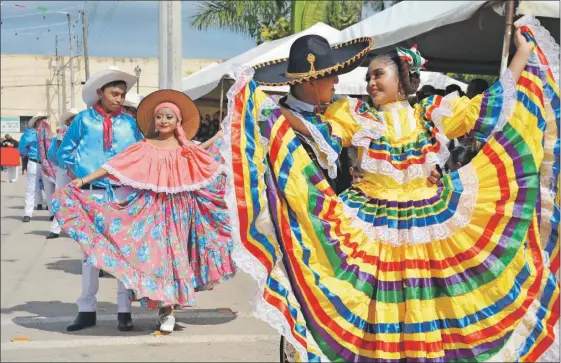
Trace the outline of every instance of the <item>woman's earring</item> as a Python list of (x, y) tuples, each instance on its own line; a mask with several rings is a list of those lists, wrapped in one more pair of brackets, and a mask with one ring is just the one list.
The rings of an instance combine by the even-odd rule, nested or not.
[(405, 95), (400, 91), (402, 90), (398, 90), (398, 99), (401, 100), (405, 100)]

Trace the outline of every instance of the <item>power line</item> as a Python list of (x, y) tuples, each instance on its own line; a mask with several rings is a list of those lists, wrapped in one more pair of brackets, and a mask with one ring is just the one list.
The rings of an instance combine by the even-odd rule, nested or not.
[(37, 15), (43, 15), (53, 13), (66, 12), (64, 11), (75, 9), (80, 7), (69, 7), (71, 8), (67, 8), (59, 10), (48, 10), (44, 12), (35, 13), (29, 14), (22, 14), (10, 16), (5, 16), (1, 17), (2, 21), (6, 19), (10, 19), (17, 18), (32, 16)]
[(31, 27), (23, 28), (4, 29), (2, 29), (3, 32), (10, 31), (14, 31), (16, 32), (20, 30), (35, 29), (43, 28), (47, 28), (52, 26), (56, 26), (64, 24), (67, 24), (67, 22), (61, 22), (59, 23), (49, 24)]
[(119, 3), (119, 1), (114, 1), (111, 8), (109, 10), (103, 21), (102, 25), (100, 28), (100, 32), (99, 30), (98, 35), (92, 44), (92, 46), (97, 43), (106, 29), (106, 24), (110, 21), (114, 14), (117, 6)]

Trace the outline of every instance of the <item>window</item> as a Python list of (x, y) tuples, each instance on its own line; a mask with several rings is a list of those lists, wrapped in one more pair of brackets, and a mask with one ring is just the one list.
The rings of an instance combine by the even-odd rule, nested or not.
[(20, 116), (20, 132), (23, 133), (27, 128), (28, 122), (32, 117), (33, 116)]

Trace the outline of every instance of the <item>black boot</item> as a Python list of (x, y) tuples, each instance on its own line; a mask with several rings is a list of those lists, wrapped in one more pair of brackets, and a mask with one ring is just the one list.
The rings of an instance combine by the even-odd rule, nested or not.
[(55, 216), (53, 215), (54, 216), (50, 216), (49, 220), (52, 221), (54, 220)]
[(31, 217), (28, 216), (24, 216), (23, 221), (25, 223), (26, 223), (30, 222), (31, 218)]
[(131, 331), (133, 328), (133, 323), (131, 313), (118, 313), (118, 329), (121, 331)]
[(36, 210), (42, 210), (43, 208), (42, 209), (42, 204), (37, 204)]
[(67, 331), (78, 331), (88, 327), (91, 327), (96, 325), (96, 312), (79, 312), (73, 323), (67, 326)]
[(51, 232), (46, 236), (46, 239), (54, 239), (59, 238), (59, 234), (58, 234)]

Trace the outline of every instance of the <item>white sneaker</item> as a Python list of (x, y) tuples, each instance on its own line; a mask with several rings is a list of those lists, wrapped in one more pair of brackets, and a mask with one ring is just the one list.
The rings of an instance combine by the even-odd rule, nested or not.
[(160, 327), (160, 331), (169, 333), (173, 332), (175, 325), (175, 317), (169, 315), (160, 319), (161, 323)]

